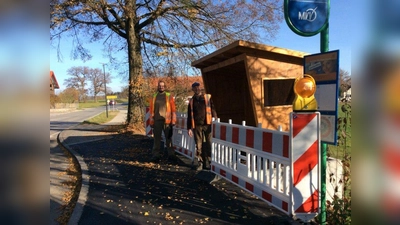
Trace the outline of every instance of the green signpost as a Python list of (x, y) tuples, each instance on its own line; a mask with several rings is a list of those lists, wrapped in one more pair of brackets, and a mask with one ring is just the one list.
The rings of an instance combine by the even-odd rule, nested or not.
[[(297, 34), (303, 36), (313, 36), (320, 33), (320, 49), (321, 53), (328, 52), (329, 50), (329, 22), (330, 0), (284, 0), (284, 11), (285, 19), (290, 29)], [(322, 143), (321, 150), (321, 207), (320, 220), (321, 224), (326, 224), (326, 173), (327, 143)]]

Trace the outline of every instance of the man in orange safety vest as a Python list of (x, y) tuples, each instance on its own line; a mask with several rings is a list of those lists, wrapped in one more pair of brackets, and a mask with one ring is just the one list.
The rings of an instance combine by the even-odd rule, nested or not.
[(161, 156), (160, 152), (161, 142), (161, 135), (163, 131), (164, 133), (166, 144), (165, 142), (168, 152), (168, 159), (172, 161), (176, 162), (177, 158), (172, 144), (172, 137), (173, 127), (176, 122), (176, 108), (174, 99), (173, 95), (166, 91), (166, 86), (164, 81), (158, 81), (158, 92), (154, 94), (150, 102), (150, 125), (153, 129), (154, 142), (152, 152), (152, 162), (159, 162)]

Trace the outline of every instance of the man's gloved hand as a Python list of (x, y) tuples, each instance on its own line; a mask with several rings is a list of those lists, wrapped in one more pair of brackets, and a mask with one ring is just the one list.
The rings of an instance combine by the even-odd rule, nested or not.
[(171, 127), (175, 126), (175, 124), (171, 123), (168, 125)]

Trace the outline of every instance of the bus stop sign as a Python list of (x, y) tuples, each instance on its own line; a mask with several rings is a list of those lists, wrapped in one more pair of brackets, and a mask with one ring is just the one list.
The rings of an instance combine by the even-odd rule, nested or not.
[(330, 0), (284, 0), (284, 9), (285, 19), (288, 25), (292, 31), (299, 35), (304, 36), (312, 36), (322, 31), (327, 25), (329, 17), (329, 10)]

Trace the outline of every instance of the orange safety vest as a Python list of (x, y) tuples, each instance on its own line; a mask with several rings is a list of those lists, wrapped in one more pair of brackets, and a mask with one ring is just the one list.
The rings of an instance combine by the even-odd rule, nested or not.
[[(176, 108), (175, 104), (174, 99), (169, 92), (166, 92), (166, 114), (165, 123), (167, 124), (171, 124), (169, 123), (175, 124), (176, 122)], [(151, 102), (150, 100), (150, 105), (149, 109), (151, 114), (150, 117), (150, 125), (154, 125), (154, 114), (155, 116), (154, 110), (154, 106), (156, 98), (158, 93), (153, 94), (153, 98)]]
[[(212, 120), (212, 113), (210, 100), (211, 96), (211, 94), (205, 94), (204, 96), (206, 108), (206, 124), (211, 124)], [(189, 102), (191, 109), (191, 118), (192, 128), (195, 128), (195, 124), (193, 110), (193, 96), (189, 101)]]

